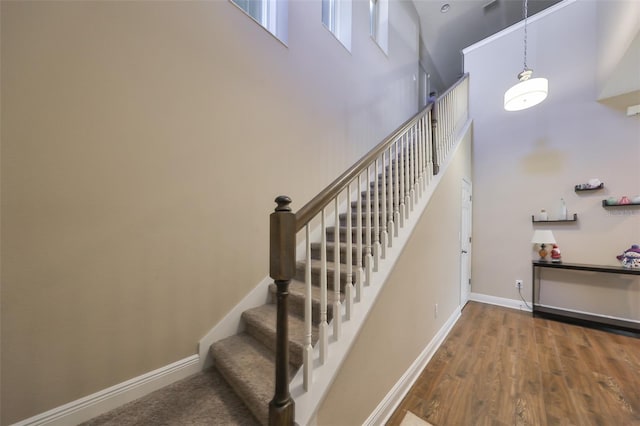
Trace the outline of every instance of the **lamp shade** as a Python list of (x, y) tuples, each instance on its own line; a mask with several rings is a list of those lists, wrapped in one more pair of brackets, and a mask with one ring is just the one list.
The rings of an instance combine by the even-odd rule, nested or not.
[(548, 91), (548, 80), (545, 78), (534, 78), (530, 79), (522, 80), (505, 92), (504, 99), (504, 109), (507, 111), (519, 111), (536, 105), (542, 102), (547, 97)]
[(556, 241), (551, 230), (535, 230), (531, 242), (534, 244), (555, 244)]

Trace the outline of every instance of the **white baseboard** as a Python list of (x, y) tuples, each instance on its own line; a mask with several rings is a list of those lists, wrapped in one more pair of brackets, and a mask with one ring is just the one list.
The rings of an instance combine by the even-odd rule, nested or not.
[(16, 423), (12, 426), (31, 426), (40, 425), (63, 426), (74, 425), (91, 419), (126, 403), (132, 401), (179, 380), (187, 377), (200, 371), (199, 355), (193, 355), (150, 372), (69, 403)]
[(364, 424), (373, 426), (385, 424), (413, 385), (455, 324), (460, 317), (462, 311), (458, 307), (417, 358), (371, 414)]
[(483, 303), (495, 305), (509, 308), (528, 312), (532, 312), (530, 308), (521, 300), (514, 299), (510, 299), (488, 295), (477, 293), (469, 293), (469, 300), (475, 301)]

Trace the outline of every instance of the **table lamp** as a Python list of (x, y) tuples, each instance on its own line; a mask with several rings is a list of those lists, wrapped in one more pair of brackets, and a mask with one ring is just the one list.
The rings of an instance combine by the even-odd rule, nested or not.
[(538, 253), (539, 253), (540, 257), (539, 262), (547, 262), (546, 257), (548, 253), (545, 248), (546, 244), (555, 244), (556, 241), (551, 230), (535, 230), (531, 242), (534, 244), (540, 244), (541, 247)]

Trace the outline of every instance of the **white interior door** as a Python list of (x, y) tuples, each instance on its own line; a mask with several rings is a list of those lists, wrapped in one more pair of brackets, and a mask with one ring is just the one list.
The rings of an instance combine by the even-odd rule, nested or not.
[(462, 183), (461, 216), (461, 222), (460, 243), (461, 251), (460, 258), (461, 272), (460, 276), (461, 278), (460, 287), (461, 291), (460, 302), (462, 308), (468, 301), (471, 288), (471, 259), (472, 237), (472, 186), (470, 182), (463, 178)]

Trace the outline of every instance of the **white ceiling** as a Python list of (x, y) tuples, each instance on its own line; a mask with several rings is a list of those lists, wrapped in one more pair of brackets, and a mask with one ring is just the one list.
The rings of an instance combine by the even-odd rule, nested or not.
[[(420, 19), (421, 33), (422, 42), (430, 55), (435, 70), (427, 70), (436, 73), (436, 79), (441, 80), (445, 88), (451, 86), (462, 73), (463, 68), (461, 50), (523, 19), (523, 2), (519, 0), (413, 0)], [(532, 15), (560, 1), (561, 0), (528, 0), (528, 17)], [(447, 2), (450, 6), (447, 13), (441, 13), (441, 8)]]

